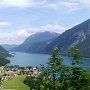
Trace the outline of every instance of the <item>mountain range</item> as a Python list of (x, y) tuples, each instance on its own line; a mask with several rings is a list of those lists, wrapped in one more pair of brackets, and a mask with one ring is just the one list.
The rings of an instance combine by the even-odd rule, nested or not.
[[(18, 52), (27, 52), (30, 51), (31, 47), (35, 44), (40, 42), (48, 41), (48, 40), (51, 41), (52, 39), (54, 39), (60, 35), (58, 33), (55, 33), (55, 32), (48, 32), (48, 31), (45, 31), (45, 32), (39, 32), (29, 36), (22, 44), (12, 49), (12, 51), (18, 51)], [(41, 46), (40, 46), (41, 49)], [(37, 47), (37, 46), (36, 47)], [(38, 48), (39, 48), (39, 47)], [(44, 48), (44, 47), (43, 47)], [(34, 48), (33, 49), (34, 49)], [(39, 50), (40, 50), (40, 49)]]
[(89, 57), (90, 57), (90, 19), (89, 19), (84, 22), (82, 22), (82, 23), (75, 26), (70, 29), (67, 30), (63, 33), (59, 35), (60, 34), (47, 32), (42, 32), (32, 35), (25, 40), (24, 43), (23, 43), (19, 46), (13, 49), (14, 51), (18, 51), (32, 53), (38, 53), (51, 54), (54, 47), (58, 47), (61, 52), (64, 53), (68, 51), (71, 47), (76, 47), (80, 49), (82, 56)]

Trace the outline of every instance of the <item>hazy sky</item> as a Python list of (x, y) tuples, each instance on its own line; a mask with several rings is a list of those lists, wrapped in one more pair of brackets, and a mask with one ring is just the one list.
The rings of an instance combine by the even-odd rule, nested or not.
[(0, 44), (6, 44), (4, 43), (12, 44), (16, 43), (17, 44), (22, 43), (30, 34), (41, 31), (55, 31), (61, 33), (70, 28), (90, 18), (90, 0), (0, 0)]

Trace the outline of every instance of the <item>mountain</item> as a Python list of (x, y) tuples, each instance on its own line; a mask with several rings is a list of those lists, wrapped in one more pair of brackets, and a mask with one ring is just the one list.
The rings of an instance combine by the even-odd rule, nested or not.
[(50, 40), (44, 41), (43, 41), (36, 43), (32, 44), (26, 52), (31, 53), (35, 53), (42, 54), (44, 52), (42, 52), (47, 45), (52, 42), (53, 39)]
[(1, 57), (4, 58), (11, 56), (7, 50), (5, 49), (0, 45), (0, 59)]
[(27, 52), (31, 51), (29, 50), (32, 45), (36, 43), (42, 42), (43, 41), (47, 41), (55, 38), (59, 36), (59, 34), (58, 33), (45, 31), (46, 32), (42, 32), (36, 33), (34, 34), (29, 36), (21, 45), (17, 47), (12, 49), (12, 51), (26, 52)]
[(52, 51), (54, 47), (58, 47), (61, 51), (62, 52), (64, 52), (68, 50), (69, 49), (71, 48), (69, 47), (76, 47), (80, 49), (81, 51), (82, 56), (90, 57), (90, 19), (88, 19), (88, 20), (78, 25), (77, 25), (74, 27), (68, 30), (63, 33), (49, 44), (49, 45), (44, 48), (42, 52), (45, 53), (49, 53), (49, 55)]
[(80, 49), (82, 56), (89, 57), (90, 57), (90, 19), (89, 19), (84, 22), (75, 26), (70, 29), (65, 31), (65, 32), (60, 35), (56, 33), (46, 32), (42, 32), (34, 34), (27, 38), (19, 47), (15, 48), (14, 49), (14, 50), (23, 52), (34, 53), (38, 53), (51, 54), (54, 47), (58, 47), (63, 54), (67, 54), (67, 51), (72, 47), (78, 47), (76, 48)]
[(2, 47), (6, 49), (7, 51), (11, 51), (13, 47), (14, 48), (18, 46), (19, 45), (11, 44), (12, 45), (6, 44), (2, 44)]
[(7, 59), (7, 57), (11, 57), (13, 55), (8, 54), (10, 53), (0, 45), (0, 66), (4, 66), (8, 64), (9, 62), (10, 64), (10, 60)]

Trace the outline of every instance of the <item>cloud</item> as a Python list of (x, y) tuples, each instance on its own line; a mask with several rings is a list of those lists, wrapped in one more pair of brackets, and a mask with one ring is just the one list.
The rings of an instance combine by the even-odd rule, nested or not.
[(80, 3), (86, 6), (90, 7), (90, 0), (80, 0)]
[(0, 30), (6, 29), (10, 27), (11, 25), (11, 23), (9, 22), (2, 22), (1, 20), (0, 25)]
[(13, 31), (9, 32), (11, 31), (7, 32), (3, 31), (4, 32), (0, 32), (0, 44), (19, 44), (23, 42), (28, 36), (27, 34), (26, 36), (26, 32), (25, 34), (22, 30), (20, 31)]
[(12, 7), (19, 8), (31, 8), (29, 7), (38, 8), (50, 8), (55, 10), (59, 10), (64, 8), (65, 9), (72, 11), (78, 10), (79, 7), (80, 9), (82, 5), (90, 7), (90, 0), (56, 0), (53, 2), (54, 1), (50, 2), (47, 0), (0, 0), (0, 8), (7, 8), (11, 7), (12, 9)]
[(65, 27), (57, 24), (49, 24), (42, 26), (38, 28), (25, 28), (20, 31), (23, 31), (25, 35), (25, 33), (31, 34), (35, 34), (34, 33), (47, 31), (61, 33), (63, 32), (67, 29)]
[(43, 7), (52, 8), (56, 10), (65, 9), (72, 11), (74, 11), (78, 9), (79, 7), (79, 2), (75, 0), (68, 0), (66, 1), (62, 0), (58, 1), (60, 0), (56, 0), (56, 2), (52, 3), (47, 3), (43, 5)]
[[(27, 37), (35, 33), (40, 32), (46, 31), (55, 32), (61, 33), (65, 31), (66, 29), (66, 28), (60, 25), (54, 24), (56, 25), (52, 24), (48, 24), (37, 28), (27, 28), (19, 29), (15, 31), (13, 31), (9, 32), (11, 31), (7, 32), (6, 31), (0, 32), (0, 43), (3, 44), (19, 44), (23, 42)], [(3, 33), (4, 33), (4, 34), (3, 35)]]
[(48, 31), (60, 33), (64, 32), (66, 29), (65, 27), (57, 24), (52, 25), (54, 24), (48, 24), (44, 26), (42, 26), (39, 28), (43, 31)]
[(59, 6), (57, 3), (52, 3), (50, 4), (45, 4), (41, 7), (46, 8), (51, 8), (57, 10), (58, 10)]
[(65, 1), (60, 1), (60, 3), (59, 1), (60, 5), (64, 6), (64, 7), (72, 9), (73, 8), (75, 8), (79, 6), (79, 3), (77, 2)]
[(74, 8), (78, 6), (78, 3), (77, 2), (68, 0), (66, 1), (60, 0), (62, 1), (57, 0), (54, 2), (50, 2), (47, 0), (0, 0), (0, 8), (14, 7), (21, 8), (28, 8), (32, 7), (43, 8), (51, 8), (57, 10), (60, 8), (64, 7), (68, 9), (70, 9)]
[(32, 0), (0, 0), (0, 7), (3, 8), (12, 7), (23, 8), (32, 7), (36, 7), (42, 5), (47, 1), (45, 0), (41, 0), (43, 1), (39, 2)]
[(10, 26), (12, 24), (9, 22), (0, 22), (0, 26)]

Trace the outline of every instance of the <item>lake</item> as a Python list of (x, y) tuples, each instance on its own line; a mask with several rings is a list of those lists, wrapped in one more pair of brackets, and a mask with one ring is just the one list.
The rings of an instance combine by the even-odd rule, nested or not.
[[(38, 66), (41, 64), (45, 64), (48, 60), (49, 57), (50, 59), (50, 55), (40, 54), (30, 54), (26, 53), (14, 52), (17, 53), (13, 55), (15, 56), (8, 59), (12, 61), (11, 62), (10, 65), (14, 65), (25, 66), (35, 66), (33, 67)], [(90, 58), (83, 58), (82, 62), (83, 61), (82, 67), (83, 66), (85, 68), (89, 67), (90, 65)], [(71, 59), (68, 57), (63, 57), (64, 59), (64, 63), (68, 65), (71, 65)]]

